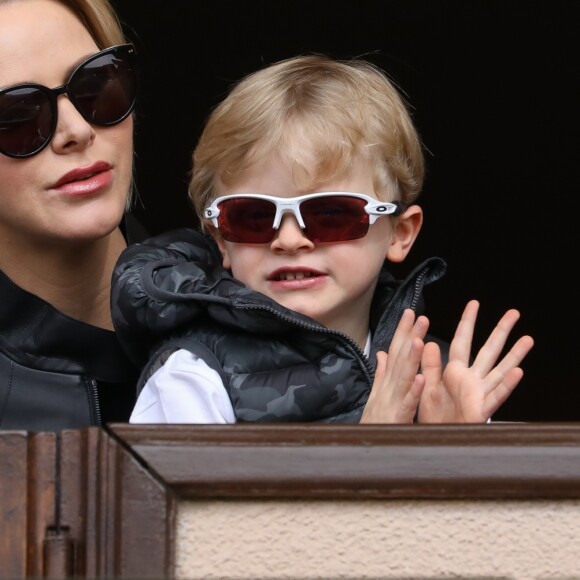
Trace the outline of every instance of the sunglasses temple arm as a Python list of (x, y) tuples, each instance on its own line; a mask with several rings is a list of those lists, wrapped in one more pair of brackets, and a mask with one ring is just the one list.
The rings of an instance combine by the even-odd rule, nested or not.
[(398, 202), (378, 203), (366, 208), (366, 210), (370, 217), (370, 223), (372, 224), (381, 216), (385, 216), (389, 215), (395, 217), (401, 215), (408, 208), (406, 203), (396, 201)]

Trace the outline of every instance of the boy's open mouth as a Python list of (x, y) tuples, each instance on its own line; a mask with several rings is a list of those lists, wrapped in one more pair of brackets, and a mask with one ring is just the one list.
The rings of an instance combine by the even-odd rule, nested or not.
[(286, 280), (300, 280), (306, 278), (314, 277), (320, 275), (311, 271), (285, 271), (276, 273), (271, 279), (277, 281)]

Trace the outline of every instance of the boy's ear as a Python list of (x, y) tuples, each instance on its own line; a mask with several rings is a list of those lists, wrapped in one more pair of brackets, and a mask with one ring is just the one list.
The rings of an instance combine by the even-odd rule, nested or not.
[(410, 205), (397, 219), (396, 225), (392, 234), (391, 243), (387, 251), (386, 258), (392, 262), (401, 262), (405, 259), (412, 247), (418, 235), (422, 225), (423, 219), (423, 215), (422, 208), (417, 205)]
[(207, 224), (206, 227), (208, 231), (214, 239), (222, 255), (224, 268), (229, 269), (231, 268), (231, 265), (228, 252), (227, 247), (223, 238), (219, 230), (212, 225)]

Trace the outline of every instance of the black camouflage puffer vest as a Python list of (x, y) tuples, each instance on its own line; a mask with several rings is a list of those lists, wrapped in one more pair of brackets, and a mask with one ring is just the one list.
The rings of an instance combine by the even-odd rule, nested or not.
[(148, 361), (139, 379), (139, 391), (153, 373), (180, 347), (195, 353), (220, 374), (233, 406), (238, 421), (337, 421), (358, 422), (372, 385), (376, 351), (387, 350), (403, 310), (409, 307), (420, 313), (422, 307), (422, 293), (424, 286), (441, 277), (445, 269), (445, 263), (436, 257), (422, 264), (403, 281), (396, 281), (385, 268), (380, 274), (371, 314), (372, 347), (369, 359), (348, 336), (327, 329), (311, 319), (281, 306), (267, 297), (244, 286), (221, 267), (221, 257), (208, 247), (212, 242), (192, 229), (159, 236), (125, 252), (116, 269), (113, 286), (113, 316), (118, 335), (133, 357), (146, 357)]

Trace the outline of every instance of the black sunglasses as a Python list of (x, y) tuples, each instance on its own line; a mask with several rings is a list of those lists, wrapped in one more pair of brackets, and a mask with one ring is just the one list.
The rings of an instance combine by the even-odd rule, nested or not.
[(137, 90), (136, 54), (133, 45), (127, 44), (108, 48), (93, 55), (80, 64), (73, 72), (66, 84), (52, 89), (39, 84), (25, 83), (0, 90), (0, 153), (13, 158), (25, 158), (38, 154), (48, 145), (56, 130), (58, 118), (57, 97), (62, 94), (66, 94), (73, 105), (88, 123), (100, 126), (110, 126), (118, 124), (130, 115), (135, 105)]

